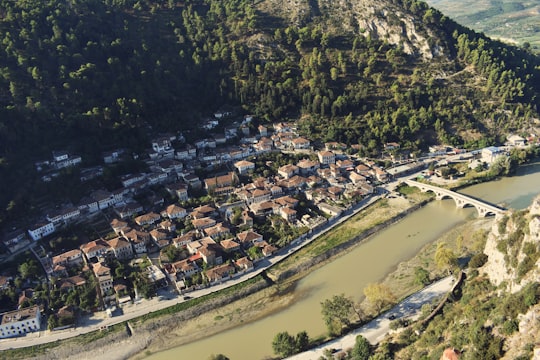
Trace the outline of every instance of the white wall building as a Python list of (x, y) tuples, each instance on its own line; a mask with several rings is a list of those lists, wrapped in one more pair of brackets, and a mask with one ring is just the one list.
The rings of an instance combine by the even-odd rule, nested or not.
[(1, 319), (0, 330), (0, 338), (6, 338), (22, 336), (30, 332), (39, 331), (41, 326), (41, 316), (39, 306), (34, 306), (1, 314), (0, 315)]

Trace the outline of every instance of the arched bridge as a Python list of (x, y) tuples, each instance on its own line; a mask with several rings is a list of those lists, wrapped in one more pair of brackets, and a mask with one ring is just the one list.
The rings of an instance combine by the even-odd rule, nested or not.
[(405, 180), (405, 183), (410, 186), (419, 188), (422, 192), (426, 192), (430, 191), (435, 193), (437, 201), (446, 198), (450, 198), (454, 200), (457, 207), (462, 208), (466, 207), (467, 205), (475, 207), (480, 217), (484, 217), (490, 215), (496, 215), (504, 212), (506, 210), (499, 207), (474, 198), (450, 190), (412, 180)]

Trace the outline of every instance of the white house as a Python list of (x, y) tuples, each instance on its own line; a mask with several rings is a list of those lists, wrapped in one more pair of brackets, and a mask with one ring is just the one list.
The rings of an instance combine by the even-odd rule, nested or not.
[(39, 331), (41, 326), (41, 315), (39, 306), (35, 305), (30, 307), (4, 313), (0, 315), (1, 319), (0, 328), (0, 338), (8, 338), (22, 336), (30, 332)]
[(54, 223), (50, 222), (39, 222), (29, 229), (28, 228), (28, 232), (31, 238), (35, 241), (36, 241), (50, 234), (54, 233), (55, 229)]
[(252, 162), (244, 160), (241, 160), (234, 163), (235, 168), (237, 169), (240, 174), (243, 174), (255, 169), (255, 164)]
[(505, 151), (504, 149), (493, 146), (482, 149), (481, 154), (482, 160), (487, 163), (489, 164), (493, 163), (494, 160), (499, 157), (505, 155)]

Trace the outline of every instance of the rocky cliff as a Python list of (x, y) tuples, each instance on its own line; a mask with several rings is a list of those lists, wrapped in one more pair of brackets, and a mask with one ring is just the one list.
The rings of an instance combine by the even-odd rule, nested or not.
[(533, 281), (539, 281), (540, 277), (540, 196), (537, 196), (527, 210), (521, 211), (510, 211), (502, 217), (495, 221), (487, 240), (484, 252), (489, 257), (482, 270), (494, 285), (506, 284), (506, 291), (517, 292), (525, 285)]
[(312, 22), (318, 23), (325, 33), (357, 33), (373, 39), (378, 39), (400, 47), (405, 53), (419, 56), (427, 60), (446, 53), (444, 41), (429, 24), (433, 22), (439, 22), (442, 15), (434, 10), (428, 11), (421, 22), (415, 13), (428, 7), (423, 3), (415, 3), (408, 8), (396, 2), (386, 1), (360, 0), (356, 1), (342, 0), (319, 0), (299, 1), (267, 0), (259, 4), (260, 10), (278, 15), (295, 25), (300, 27)]

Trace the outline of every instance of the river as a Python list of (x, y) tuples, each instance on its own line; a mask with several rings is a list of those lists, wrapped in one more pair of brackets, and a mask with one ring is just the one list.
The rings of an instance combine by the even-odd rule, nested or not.
[[(475, 208), (456, 209), (453, 200), (434, 201), (395, 224), (375, 235), (368, 241), (356, 247), (345, 255), (311, 273), (299, 282), (295, 290), (300, 295), (300, 299), (282, 311), (245, 325), (231, 329), (210, 337), (152, 355), (147, 359), (156, 360), (183, 359), (206, 360), (213, 354), (223, 353), (233, 360), (252, 360), (268, 358), (272, 356), (271, 342), (275, 334), (282, 331), (287, 331), (293, 335), (305, 329), (311, 338), (325, 333), (326, 329), (320, 314), (320, 302), (334, 295), (342, 293), (355, 299), (359, 299), (366, 284), (380, 281), (399, 263), (412, 257), (426, 244), (435, 240), (456, 226), (476, 216)], [(540, 160), (521, 167), (514, 176), (491, 182), (472, 186), (459, 191), (496, 204), (502, 204), (507, 208), (522, 209), (528, 206), (534, 196), (540, 192)]]

